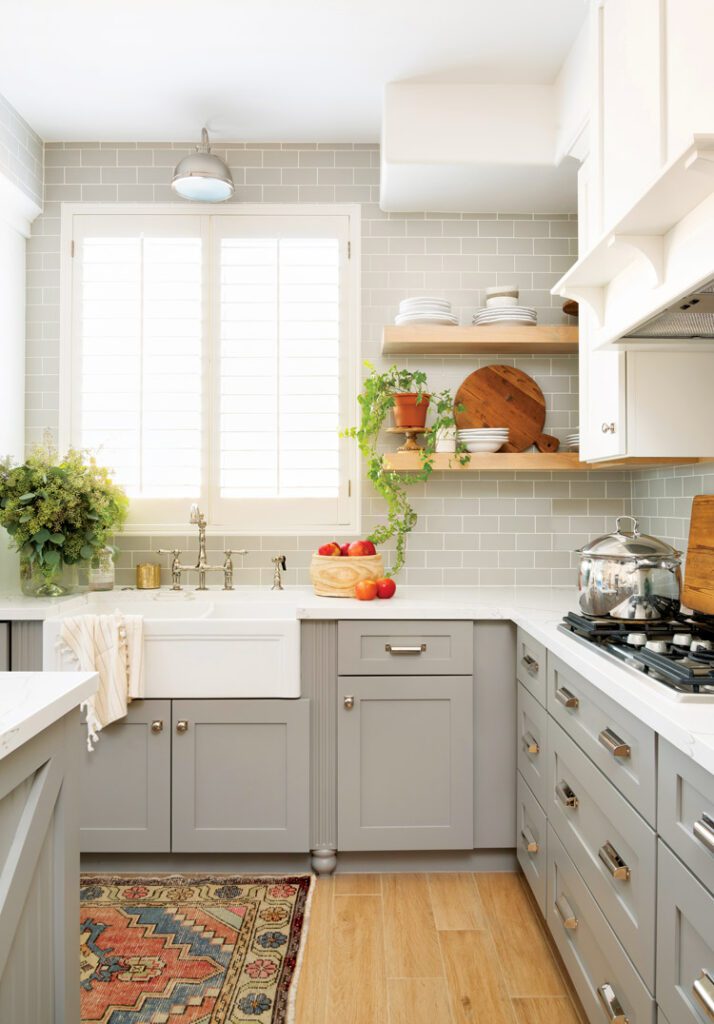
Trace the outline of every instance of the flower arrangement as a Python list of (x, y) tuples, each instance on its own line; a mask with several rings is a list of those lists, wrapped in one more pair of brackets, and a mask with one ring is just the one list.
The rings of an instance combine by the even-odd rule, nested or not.
[(108, 539), (125, 521), (128, 509), (128, 500), (123, 490), (111, 480), (107, 469), (99, 465), (90, 453), (72, 449), (61, 459), (52, 445), (46, 444), (34, 449), (23, 464), (15, 465), (9, 457), (0, 461), (0, 525), (6, 529), (28, 572), (40, 576), (43, 582), (37, 592), (52, 596), (63, 591), (55, 581), (63, 566), (88, 561), (106, 547)]

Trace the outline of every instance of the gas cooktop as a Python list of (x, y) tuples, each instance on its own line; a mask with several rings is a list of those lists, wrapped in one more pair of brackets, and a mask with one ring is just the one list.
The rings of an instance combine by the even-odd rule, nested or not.
[(611, 619), (590, 619), (576, 613), (568, 613), (558, 629), (634, 671), (646, 674), (648, 678), (664, 686), (675, 699), (687, 701), (714, 701), (714, 619), (701, 620), (684, 616), (665, 621), (646, 622), (618, 621)]

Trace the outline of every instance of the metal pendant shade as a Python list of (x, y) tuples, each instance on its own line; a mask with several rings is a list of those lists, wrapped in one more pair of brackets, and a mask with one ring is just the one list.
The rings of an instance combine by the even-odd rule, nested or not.
[(221, 202), (230, 198), (234, 192), (234, 185), (229, 168), (219, 157), (211, 153), (207, 129), (202, 128), (202, 144), (196, 147), (196, 151), (180, 160), (175, 169), (171, 184), (172, 189), (183, 198), (203, 202)]

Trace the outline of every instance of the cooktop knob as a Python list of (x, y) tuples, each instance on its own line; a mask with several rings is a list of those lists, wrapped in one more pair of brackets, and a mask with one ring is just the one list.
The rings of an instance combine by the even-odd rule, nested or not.
[(645, 645), (646, 649), (655, 653), (667, 653), (667, 649), (668, 649), (666, 641), (662, 640), (648, 640)]
[(713, 649), (712, 641), (706, 640), (694, 640), (691, 645), (691, 652), (704, 651), (709, 651)]
[(692, 643), (692, 635), (685, 633), (675, 633), (672, 639), (673, 644), (678, 647), (689, 648)]
[(645, 646), (647, 639), (646, 634), (642, 632), (634, 632), (627, 635), (627, 641), (628, 645), (636, 647), (641, 647)]

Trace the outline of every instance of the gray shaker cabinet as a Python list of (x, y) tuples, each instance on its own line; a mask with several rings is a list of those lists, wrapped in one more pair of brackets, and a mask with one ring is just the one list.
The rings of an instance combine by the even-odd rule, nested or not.
[(178, 852), (307, 852), (309, 848), (309, 699), (173, 700), (172, 785), (172, 850)]
[(87, 751), (85, 717), (78, 726), (81, 751), (80, 784), (80, 852), (168, 852), (170, 848), (170, 798), (171, 702), (167, 700), (137, 700), (130, 704), (127, 716), (102, 730), (92, 752)]
[(10, 632), (9, 623), (4, 622), (0, 622), (0, 671), (10, 671)]
[(472, 849), (473, 845), (473, 680), (470, 676), (404, 676), (340, 677), (338, 695), (338, 848), (347, 851)]

